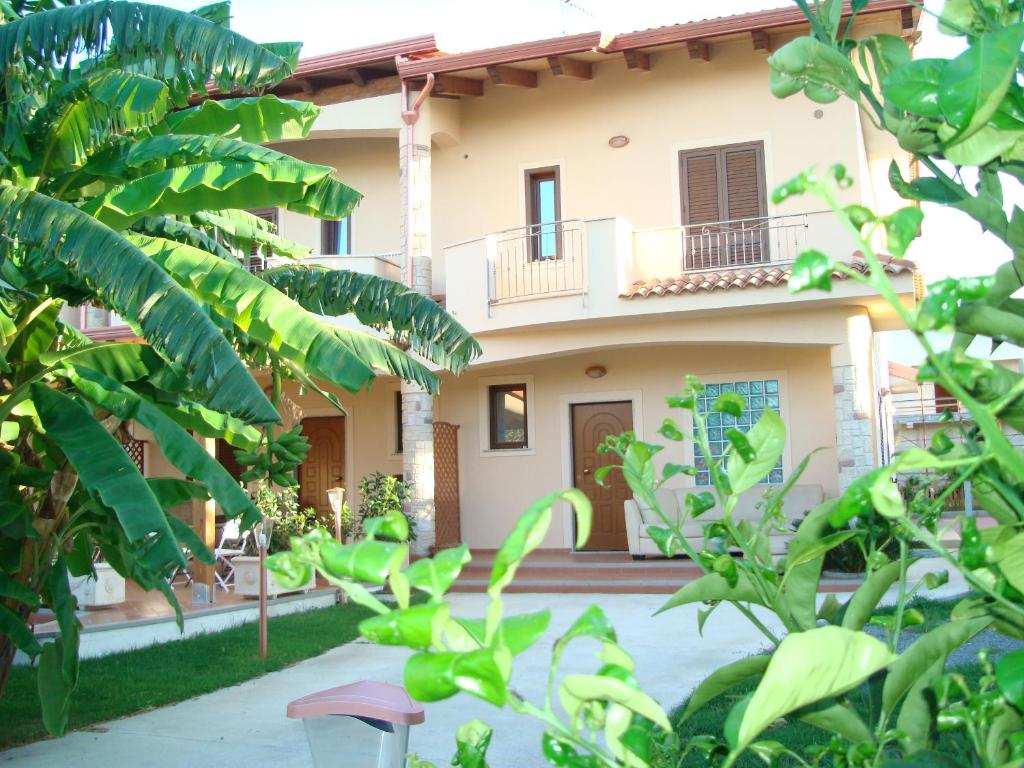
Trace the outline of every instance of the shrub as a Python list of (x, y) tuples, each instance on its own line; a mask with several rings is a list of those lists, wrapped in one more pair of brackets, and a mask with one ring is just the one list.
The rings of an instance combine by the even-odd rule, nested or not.
[(409, 540), (415, 540), (416, 534), (412, 518), (405, 512), (405, 506), (410, 499), (409, 485), (394, 476), (377, 471), (363, 478), (359, 482), (360, 501), (359, 508), (359, 519), (361, 523), (369, 518), (382, 517), (392, 512), (403, 513), (409, 524)]
[(261, 516), (271, 518), (274, 522), (268, 549), (269, 553), (288, 550), (292, 536), (300, 536), (314, 529), (317, 525), (317, 512), (312, 506), (300, 510), (297, 487), (290, 487), (276, 490), (264, 481), (259, 481), (252, 492), (253, 501)]

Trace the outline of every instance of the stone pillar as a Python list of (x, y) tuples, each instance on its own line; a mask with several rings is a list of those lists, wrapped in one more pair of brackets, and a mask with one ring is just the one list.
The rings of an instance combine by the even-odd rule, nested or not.
[[(418, 386), (403, 381), (401, 390), (402, 394), (403, 473), (410, 486), (411, 498), (408, 510), (415, 522), (417, 538), (413, 546), (414, 554), (427, 554), (434, 545), (435, 536), (433, 431), (433, 396)], [(416, 290), (426, 295), (432, 294), (430, 146), (413, 143), (410, 168), (406, 131), (402, 131), (399, 149), (400, 154), (402, 215), (402, 246), (407, 259), (411, 256), (411, 262), (405, 265), (405, 280)]]
[(848, 341), (831, 347), (831, 355), (839, 488), (842, 493), (855, 479), (876, 467), (876, 415), (872, 368), (872, 330), (867, 315), (858, 315), (848, 319)]
[[(212, 553), (216, 546), (216, 503), (212, 498), (206, 501), (192, 500), (192, 529)], [(213, 604), (216, 600), (216, 591), (215, 572), (218, 564), (207, 565), (194, 558), (193, 562), (192, 605), (205, 604)], [(216, 460), (216, 439), (206, 438), (196, 435), (196, 439), (200, 442), (206, 452)]]

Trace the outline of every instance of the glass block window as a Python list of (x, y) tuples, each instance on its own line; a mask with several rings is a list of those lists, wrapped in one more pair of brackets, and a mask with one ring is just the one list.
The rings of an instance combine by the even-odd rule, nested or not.
[[(780, 408), (779, 381), (774, 379), (741, 381), (706, 385), (705, 391), (697, 400), (697, 410), (707, 418), (709, 445), (713, 459), (721, 459), (729, 444), (726, 434), (731, 427), (746, 433), (757, 422), (766, 408), (779, 412)], [(711, 411), (718, 396), (725, 392), (735, 392), (744, 398), (747, 405), (739, 417)], [(711, 486), (711, 480), (708, 465), (699, 446), (695, 445), (696, 486)], [(772, 484), (783, 484), (782, 458), (761, 482)]]

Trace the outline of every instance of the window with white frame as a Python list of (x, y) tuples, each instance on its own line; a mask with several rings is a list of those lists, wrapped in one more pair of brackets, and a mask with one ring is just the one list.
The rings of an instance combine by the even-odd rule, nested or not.
[[(727, 432), (734, 428), (745, 434), (759, 420), (765, 409), (780, 411), (780, 387), (778, 379), (753, 379), (705, 385), (705, 391), (697, 399), (697, 411), (706, 417), (708, 428), (709, 446), (712, 459), (719, 460), (723, 456), (729, 444)], [(745, 406), (740, 416), (714, 412), (713, 407), (717, 398), (724, 392), (735, 392), (744, 399)], [(694, 446), (696, 473), (695, 483), (699, 486), (711, 486), (710, 469), (699, 446)], [(784, 480), (782, 458), (761, 482), (768, 484), (782, 484)]]

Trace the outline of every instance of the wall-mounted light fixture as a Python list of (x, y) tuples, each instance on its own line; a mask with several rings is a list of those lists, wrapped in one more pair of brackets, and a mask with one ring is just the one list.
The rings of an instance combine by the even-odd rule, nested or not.
[(605, 367), (600, 365), (594, 365), (596, 366), (591, 366), (585, 369), (585, 373), (589, 378), (598, 379), (606, 375), (607, 371)]
[(623, 148), (629, 144), (630, 140), (628, 136), (622, 135), (616, 135), (611, 137), (608, 141), (609, 146), (615, 149)]

